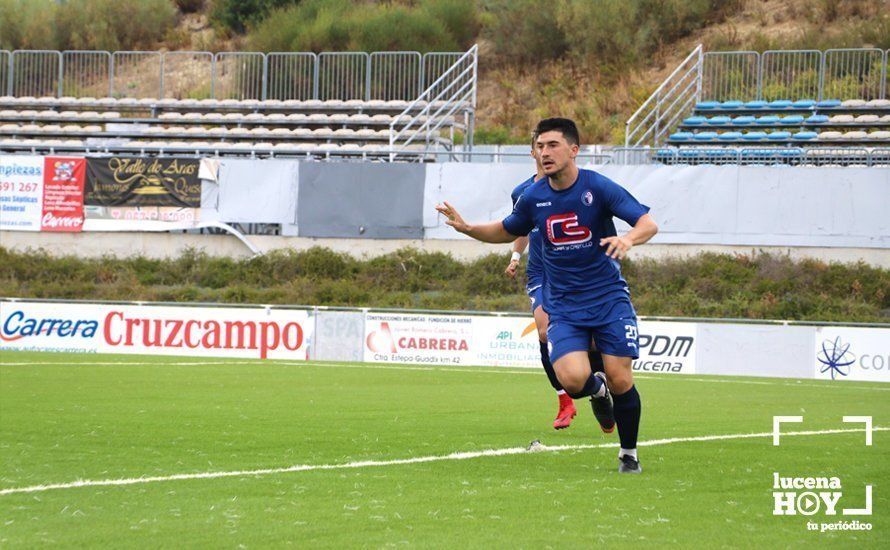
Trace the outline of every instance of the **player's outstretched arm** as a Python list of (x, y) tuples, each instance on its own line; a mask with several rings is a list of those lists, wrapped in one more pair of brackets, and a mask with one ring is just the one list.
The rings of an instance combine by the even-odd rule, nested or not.
[(436, 206), (436, 210), (440, 213), (447, 217), (446, 224), (453, 227), (457, 231), (465, 234), (479, 241), (491, 243), (505, 243), (513, 241), (518, 237), (507, 232), (501, 221), (490, 222), (481, 224), (470, 224), (466, 223), (454, 207), (446, 201), (441, 204)]
[(638, 245), (643, 244), (650, 240), (658, 231), (658, 226), (649, 214), (643, 214), (637, 221), (630, 231), (624, 235), (605, 238), (600, 240), (600, 245), (606, 247), (606, 255), (618, 259), (623, 259), (632, 247)]

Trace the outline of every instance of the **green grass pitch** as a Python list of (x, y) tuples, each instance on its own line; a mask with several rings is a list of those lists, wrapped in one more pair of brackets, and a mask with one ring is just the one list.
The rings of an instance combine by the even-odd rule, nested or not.
[[(617, 444), (617, 434), (601, 434), (586, 403), (578, 400), (579, 415), (570, 429), (557, 432), (550, 427), (557, 403), (542, 371), (488, 368), (437, 368), (228, 360), (143, 356), (108, 356), (5, 352), (0, 355), (0, 490), (78, 481), (157, 477), (163, 479), (127, 485), (92, 485), (0, 494), (0, 547), (75, 546), (128, 547), (377, 547), (401, 545), (425, 547), (590, 547), (594, 546), (779, 547), (799, 546), (878, 547), (887, 542), (890, 514), (890, 431), (875, 431), (873, 446), (864, 446), (864, 432), (787, 436), (777, 448), (769, 437), (674, 442), (640, 448), (642, 476), (618, 475), (615, 447), (603, 447), (387, 464), (342, 466), (359, 461), (388, 461), (521, 447), (536, 439), (549, 446)], [(840, 421), (844, 415), (870, 415), (878, 427), (890, 426), (890, 387), (878, 384), (719, 377), (638, 376), (644, 407), (640, 441), (771, 432), (773, 415), (802, 415), (805, 422), (784, 426), (783, 431), (814, 431), (858, 428)], [(773, 516), (773, 471), (785, 476), (839, 476), (843, 485), (842, 506), (857, 508), (864, 504), (864, 484), (873, 484), (873, 516)], [(856, 519), (872, 523), (872, 531), (812, 532), (805, 524)], [(211, 478), (165, 479), (172, 475), (239, 471), (245, 474)], [(300, 471), (275, 471), (294, 465), (307, 465)], [(257, 476), (252, 470), (274, 470)]]

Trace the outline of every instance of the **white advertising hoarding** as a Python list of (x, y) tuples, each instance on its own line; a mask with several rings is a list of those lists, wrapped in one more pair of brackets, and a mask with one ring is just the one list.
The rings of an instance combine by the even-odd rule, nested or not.
[(262, 308), (190, 307), (43, 303), (23, 302), (0, 302), (0, 349), (40, 351), (75, 351), (89, 353), (153, 354), (216, 357), (259, 358), (302, 360), (307, 358), (314, 326), (308, 311)]
[[(526, 316), (466, 316), (410, 314), (368, 313), (365, 325), (365, 362), (378, 362), (476, 365), (483, 366), (540, 367), (540, 350), (538, 337), (533, 318)], [(696, 323), (644, 321), (639, 325), (640, 358), (632, 363), (634, 370), (639, 372), (676, 373), (688, 374), (695, 373), (696, 339)]]
[(692, 374), (696, 372), (697, 325), (693, 323), (681, 322), (666, 322), (641, 320), (639, 324), (639, 336), (640, 358), (633, 361), (633, 371), (647, 373), (652, 372), (661, 373)]
[(890, 329), (846, 327), (818, 327), (815, 333), (815, 350), (814, 377), (818, 379), (890, 382)]
[(38, 156), (0, 155), (0, 230), (35, 231), (41, 231), (41, 217), (43, 208), (44, 156)]
[(473, 318), (468, 316), (427, 314), (367, 313), (365, 321), (364, 354), (364, 362), (424, 364), (469, 365), (477, 364), (472, 350), (473, 333), (472, 326)]

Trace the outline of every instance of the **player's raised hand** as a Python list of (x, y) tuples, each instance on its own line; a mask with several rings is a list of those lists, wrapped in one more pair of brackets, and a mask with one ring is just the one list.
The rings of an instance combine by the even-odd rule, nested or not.
[(612, 236), (600, 240), (600, 246), (605, 246), (606, 248), (605, 254), (614, 259), (624, 259), (633, 246), (631, 239), (624, 237)]
[(438, 212), (444, 215), (447, 219), (445, 223), (461, 233), (467, 233), (469, 230), (469, 224), (467, 224), (453, 206), (446, 201), (443, 201), (443, 204), (438, 205), (435, 207)]

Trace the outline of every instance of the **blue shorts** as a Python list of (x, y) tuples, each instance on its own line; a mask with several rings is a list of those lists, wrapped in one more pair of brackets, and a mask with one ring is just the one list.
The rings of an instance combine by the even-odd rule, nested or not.
[(544, 302), (543, 291), (543, 284), (535, 284), (527, 287), (527, 293), (530, 300), (530, 305), (532, 313), (539, 307), (542, 307)]
[(555, 363), (558, 359), (570, 352), (590, 350), (592, 341), (596, 343), (597, 350), (604, 354), (635, 359), (639, 358), (638, 330), (636, 317), (621, 318), (598, 326), (577, 325), (561, 320), (555, 320), (551, 317), (547, 332), (550, 355), (550, 360)]

